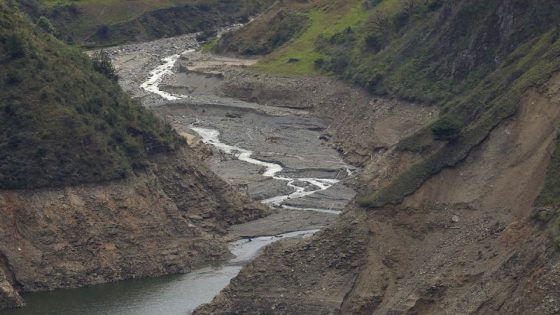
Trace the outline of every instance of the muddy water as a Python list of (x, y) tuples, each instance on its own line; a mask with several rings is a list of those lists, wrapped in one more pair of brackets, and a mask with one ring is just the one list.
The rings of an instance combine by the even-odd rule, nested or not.
[(263, 247), (284, 238), (303, 237), (310, 237), (317, 230), (311, 230), (283, 234), (278, 236), (261, 237), (250, 240), (242, 240), (230, 243), (230, 250), (236, 256), (226, 264), (218, 267), (209, 267), (197, 270), (188, 274), (147, 279), (130, 280), (84, 288), (27, 294), (22, 295), (28, 305), (24, 308), (0, 313), (13, 315), (60, 314), (67, 314), (94, 315), (99, 314), (146, 315), (157, 314), (182, 315), (191, 313), (194, 309), (204, 303), (210, 302), (215, 295), (228, 284), (230, 280), (238, 274), (242, 266), (254, 258)]
[(178, 63), (198, 56), (192, 49), (198, 47), (191, 34), (179, 38), (113, 48), (110, 52), (113, 56), (124, 88), (163, 115), (180, 131), (196, 134), (215, 151), (209, 163), (212, 169), (226, 181), (243, 189), (253, 198), (278, 209), (276, 213), (268, 218), (232, 228), (231, 236), (253, 238), (230, 243), (230, 249), (235, 257), (225, 265), (200, 269), (188, 274), (150, 279), (124, 281), (87, 288), (28, 294), (24, 295), (27, 307), (6, 314), (187, 314), (200, 305), (208, 302), (235, 277), (244, 265), (253, 259), (264, 246), (288, 237), (309, 237), (320, 227), (332, 221), (354, 195), (354, 191), (343, 183), (354, 170), (343, 162), (336, 151), (320, 142), (321, 131), (326, 128), (326, 123), (304, 112), (244, 102), (218, 96), (213, 92), (219, 88), (220, 80), (215, 77), (179, 71)]

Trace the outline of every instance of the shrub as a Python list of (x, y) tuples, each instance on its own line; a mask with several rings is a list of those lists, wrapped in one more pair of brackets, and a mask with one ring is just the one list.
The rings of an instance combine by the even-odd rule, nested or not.
[(56, 29), (55, 28), (52, 24), (50, 20), (44, 16), (42, 16), (37, 20), (37, 24), (36, 25), (45, 32), (53, 35), (56, 33)]
[(100, 39), (99, 40), (105, 41), (110, 39), (110, 30), (109, 26), (105, 25), (102, 25), (97, 29), (96, 33), (96, 37)]
[(213, 29), (211, 30), (206, 30), (200, 33), (196, 36), (196, 39), (197, 41), (202, 43), (207, 42), (212, 38), (217, 36), (217, 31)]
[(362, 7), (366, 10), (368, 10), (375, 7), (381, 3), (383, 1), (381, 0), (366, 0), (362, 3)]
[(314, 60), (314, 67), (317, 69), (322, 69), (325, 64), (325, 60), (323, 58), (319, 58)]
[(21, 73), (16, 70), (10, 70), (9, 72), (8, 70), (6, 82), (8, 84), (16, 84), (21, 83), (23, 79)]
[(431, 127), (432, 133), (435, 139), (440, 140), (453, 140), (457, 138), (461, 133), (463, 127), (463, 123), (457, 119), (448, 117), (444, 117), (435, 122)]
[(365, 47), (367, 51), (371, 51), (376, 53), (382, 49), (382, 45), (380, 40), (378, 36), (374, 34), (369, 34), (365, 39), (364, 41)]
[(344, 55), (339, 55), (341, 56), (337, 56), (332, 59), (329, 66), (329, 70), (337, 74), (342, 74), (346, 69), (350, 63), (348, 56)]
[(5, 44), (5, 48), (10, 57), (14, 58), (21, 58), (25, 57), (28, 53), (28, 48), (23, 36), (18, 33), (11, 33), (7, 38)]
[(92, 58), (93, 62), (93, 66), (95, 70), (104, 75), (115, 82), (118, 81), (118, 76), (116, 71), (113, 65), (110, 57), (108, 53), (104, 50), (99, 50), (93, 54)]

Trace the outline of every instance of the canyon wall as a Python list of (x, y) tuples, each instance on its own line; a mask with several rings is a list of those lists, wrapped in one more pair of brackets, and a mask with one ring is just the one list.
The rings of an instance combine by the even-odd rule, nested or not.
[(136, 278), (186, 272), (204, 264), (222, 261), (231, 255), (221, 237), (228, 225), (261, 217), (266, 209), (234, 191), (206, 168), (193, 152), (183, 150), (176, 154), (158, 156), (144, 169), (123, 180), (54, 189), (0, 191), (0, 215), (4, 218), (0, 223), (0, 252), (7, 274), (0, 279), (3, 306), (18, 306), (21, 301), (15, 294), (13, 288), (25, 292), (84, 286), (130, 278)]

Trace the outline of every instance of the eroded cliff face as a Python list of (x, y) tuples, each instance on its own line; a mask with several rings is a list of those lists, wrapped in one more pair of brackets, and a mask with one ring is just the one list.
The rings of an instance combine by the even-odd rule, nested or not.
[[(226, 96), (263, 104), (297, 109), (308, 110), (328, 121), (329, 125), (323, 136), (324, 140), (341, 152), (347, 162), (362, 166), (375, 155), (381, 152), (386, 152), (402, 139), (413, 134), (430, 122), (437, 118), (439, 110), (436, 106), (421, 106), (400, 100), (373, 96), (364, 90), (338, 80), (326, 77), (282, 77), (238, 68), (226, 69), (224, 74), (225, 79), (220, 91)], [(367, 177), (370, 181), (375, 179)]]
[(189, 149), (173, 155), (157, 157), (143, 170), (124, 180), (56, 189), (9, 191), (0, 191), (0, 240), (0, 252), (5, 268), (10, 274), (0, 278), (0, 306), (17, 306), (22, 303), (12, 287), (24, 292), (83, 286), (125, 279), (187, 272), (200, 265), (223, 260), (230, 255), (221, 236), (229, 224), (242, 222), (262, 216), (267, 211), (261, 205), (254, 203), (231, 188), (207, 169)]
[[(560, 307), (559, 275), (560, 257), (546, 229), (533, 219), (533, 203), (541, 188), (555, 143), (556, 127), (560, 122), (560, 75), (555, 75), (543, 86), (525, 91), (518, 114), (503, 123), (459, 165), (444, 170), (427, 181), (400, 205), (373, 209), (361, 209), (351, 204), (336, 226), (304, 242), (273, 247), (244, 270), (212, 304), (199, 309), (199, 314), (267, 313), (272, 314), (300, 313), (313, 314), (339, 313), (344, 314), (558, 314)], [(370, 161), (379, 171), (378, 189), (389, 183), (403, 162), (409, 164), (408, 158), (385, 159), (381, 153)]]
[(6, 276), (4, 271), (0, 270), (0, 309), (13, 308), (19, 307), (24, 305), (23, 301), (19, 294), (13, 286), (13, 282)]

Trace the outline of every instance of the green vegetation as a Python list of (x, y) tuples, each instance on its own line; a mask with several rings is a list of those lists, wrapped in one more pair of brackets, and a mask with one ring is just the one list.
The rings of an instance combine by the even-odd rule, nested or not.
[(214, 46), (214, 51), (221, 53), (234, 53), (242, 55), (265, 54), (273, 51), (257, 64), (257, 68), (263, 71), (289, 75), (298, 74), (316, 74), (320, 72), (316, 65), (316, 61), (328, 57), (315, 49), (315, 43), (318, 37), (327, 34), (334, 34), (349, 27), (360, 23), (367, 18), (367, 12), (361, 9), (362, 2), (358, 0), (338, 0), (332, 1), (315, 0), (311, 1), (287, 1), (278, 4), (238, 32), (225, 36)]
[(45, 32), (54, 35), (56, 34), (56, 30), (54, 26), (52, 24), (49, 19), (44, 16), (40, 16), (38, 20), (37, 21), (37, 26), (43, 30)]
[(560, 208), (560, 137), (557, 137), (556, 142), (556, 149), (553, 154), (547, 170), (547, 173), (544, 186), (535, 202), (535, 206), (540, 207), (549, 207)]
[(463, 126), (462, 122), (458, 120), (453, 118), (443, 117), (437, 121), (431, 126), (431, 130), (436, 140), (448, 140), (448, 141), (456, 139), (460, 134), (462, 130)]
[[(282, 47), (268, 56), (256, 66), (259, 70), (268, 72), (291, 75), (311, 75), (320, 73), (320, 69), (316, 68), (317, 60), (325, 59), (329, 57), (322, 52), (316, 49), (316, 42), (322, 37), (329, 37), (334, 35), (366, 20), (367, 16), (367, 12), (361, 9), (361, 1), (354, 0), (348, 1), (339, 1), (312, 1), (310, 5), (304, 11), (309, 20), (309, 25), (305, 31), (298, 37), (293, 39), (289, 44)], [(299, 61), (294, 63), (288, 63), (290, 59)]]
[(13, 8), (0, 1), (0, 92), (0, 189), (13, 189), (58, 186), (115, 179), (124, 177), (135, 168), (143, 167), (150, 155), (175, 149), (184, 142), (170, 127), (162, 122), (151, 113), (132, 101), (108, 75), (105, 71), (98, 67), (103, 73), (95, 70), (94, 62), (78, 49), (66, 46), (50, 34), (31, 24)]
[(386, 188), (362, 197), (359, 201), (366, 208), (400, 203), (404, 197), (416, 191), (425, 180), (447, 167), (452, 167), (466, 158), (473, 148), (480, 144), (496, 126), (516, 113), (522, 94), (529, 88), (544, 83), (552, 73), (560, 69), (560, 43), (557, 22), (560, 18), (560, 3), (553, 1), (533, 1), (437, 0), (328, 1), (324, 0), (309, 1), (304, 5), (295, 0), (282, 3), (282, 7), (293, 8), (299, 6), (299, 10), (309, 17), (309, 25), (305, 32), (270, 54), (256, 66), (259, 70), (285, 74), (298, 74), (331, 73), (345, 80), (364, 87), (373, 93), (441, 107), (442, 117), (431, 126), (402, 141), (396, 148), (422, 153), (423, 158)]
[(247, 30), (243, 32), (230, 32), (224, 35), (214, 48), (213, 50), (218, 53), (229, 52), (233, 52), (240, 55), (265, 55), (284, 44), (294, 37), (300, 34), (307, 26), (307, 17), (292, 10), (282, 9), (268, 15), (268, 19), (261, 19), (246, 26)]
[[(389, 203), (395, 204), (400, 202), (405, 196), (413, 193), (424, 181), (444, 168), (454, 166), (466, 158), (472, 149), (482, 142), (495, 127), (505, 119), (510, 117), (516, 113), (522, 95), (528, 88), (545, 83), (552, 73), (560, 68), (560, 39), (556, 30), (552, 30), (521, 46), (512, 53), (500, 68), (489, 74), (473, 89), (445, 104), (444, 111), (451, 117), (460, 118), (465, 124), (461, 137), (443, 146), (432, 144), (424, 147), (424, 159), (405, 171), (399, 178), (386, 188), (361, 199), (361, 205), (372, 207), (382, 206)], [(400, 145), (401, 150), (413, 150), (417, 148), (416, 143), (422, 143), (426, 137), (428, 130), (424, 129), (409, 139), (404, 140)], [(415, 144), (409, 148), (406, 144)]]
[(106, 51), (102, 50), (93, 53), (92, 59), (93, 63), (93, 68), (98, 72), (104, 75), (109, 79), (117, 83), (118, 81), (118, 75), (116, 70), (113, 65), (109, 55)]
[(20, 0), (20, 6), (35, 20), (42, 15), (47, 17), (59, 32), (59, 36), (65, 41), (91, 47), (113, 45), (127, 42), (148, 40), (207, 30), (220, 26), (247, 21), (249, 17), (262, 11), (272, 4), (273, 0), (247, 0), (243, 1), (221, 0), (81, 0), (74, 1), (61, 0)]

